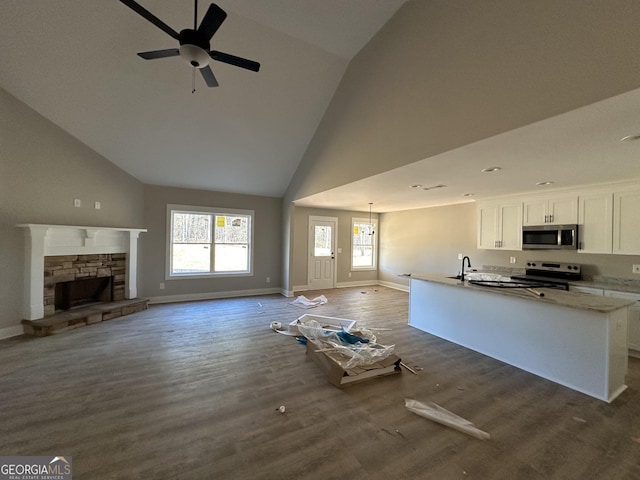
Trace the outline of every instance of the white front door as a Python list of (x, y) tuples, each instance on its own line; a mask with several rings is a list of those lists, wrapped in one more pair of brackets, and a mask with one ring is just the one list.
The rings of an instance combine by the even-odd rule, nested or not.
[(309, 246), (308, 283), (311, 290), (335, 288), (335, 253), (337, 226), (337, 218), (331, 217), (321, 217), (309, 216)]

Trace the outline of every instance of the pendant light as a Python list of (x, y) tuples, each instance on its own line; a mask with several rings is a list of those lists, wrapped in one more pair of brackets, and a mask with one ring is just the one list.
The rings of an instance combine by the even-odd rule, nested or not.
[(375, 233), (372, 222), (372, 207), (373, 203), (371, 202), (368, 203), (369, 207), (369, 219), (370, 231), (369, 235), (374, 235)]

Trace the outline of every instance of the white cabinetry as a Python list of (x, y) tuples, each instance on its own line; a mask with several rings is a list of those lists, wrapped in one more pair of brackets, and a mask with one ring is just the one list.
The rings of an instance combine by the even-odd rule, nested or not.
[(578, 218), (579, 251), (585, 253), (612, 253), (613, 205), (613, 195), (610, 193), (594, 193), (579, 196), (579, 220)]
[(478, 249), (485, 249), (522, 250), (522, 203), (480, 205), (478, 209)]
[(636, 255), (640, 254), (640, 190), (632, 190), (630, 191), (614, 192), (613, 197), (613, 253), (620, 254), (627, 254)]
[(550, 198), (543, 198), (524, 202), (523, 223), (525, 225), (560, 224), (576, 224), (578, 220), (578, 198), (575, 196), (566, 196)]

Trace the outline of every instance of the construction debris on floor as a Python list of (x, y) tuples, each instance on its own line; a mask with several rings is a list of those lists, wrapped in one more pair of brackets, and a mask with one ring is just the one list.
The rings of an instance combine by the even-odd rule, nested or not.
[(432, 402), (425, 403), (406, 398), (405, 405), (408, 410), (418, 415), (472, 436), (479, 439), (484, 440), (490, 439), (490, 434), (477, 428), (469, 421), (455, 414)]
[(340, 325), (339, 319), (324, 316), (322, 324), (314, 319), (298, 324), (297, 328), (307, 339), (306, 353), (327, 375), (330, 382), (337, 387), (341, 388), (348, 385), (376, 377), (399, 373), (401, 360), (394, 352), (395, 345), (384, 345), (377, 343), (377, 337), (369, 330), (364, 329), (347, 331), (346, 329), (339, 330), (329, 330), (324, 328), (323, 324), (334, 325)]
[(292, 304), (306, 309), (316, 307), (328, 303), (328, 299), (323, 294), (310, 300), (303, 295), (299, 295), (294, 301), (290, 302)]

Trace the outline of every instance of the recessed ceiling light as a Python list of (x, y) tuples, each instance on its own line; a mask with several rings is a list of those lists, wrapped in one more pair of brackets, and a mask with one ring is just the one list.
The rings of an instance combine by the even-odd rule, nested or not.
[(474, 196), (474, 193), (466, 193), (461, 196), (468, 197)]
[(481, 172), (488, 173), (495, 172), (501, 170), (501, 167), (489, 167), (481, 170)]
[(540, 181), (542, 182), (537, 182), (536, 185), (539, 186), (550, 185), (555, 183), (552, 181)]
[(443, 184), (439, 184), (437, 185), (436, 185), (428, 187), (422, 187), (422, 190), (431, 190), (435, 189), (444, 188), (447, 186)]
[(622, 142), (626, 142), (640, 140), (640, 134), (633, 134), (635, 135), (630, 135), (626, 136), (621, 139)]
[(411, 187), (409, 188), (419, 188), (423, 186), (420, 184), (414, 184), (409, 186)]

